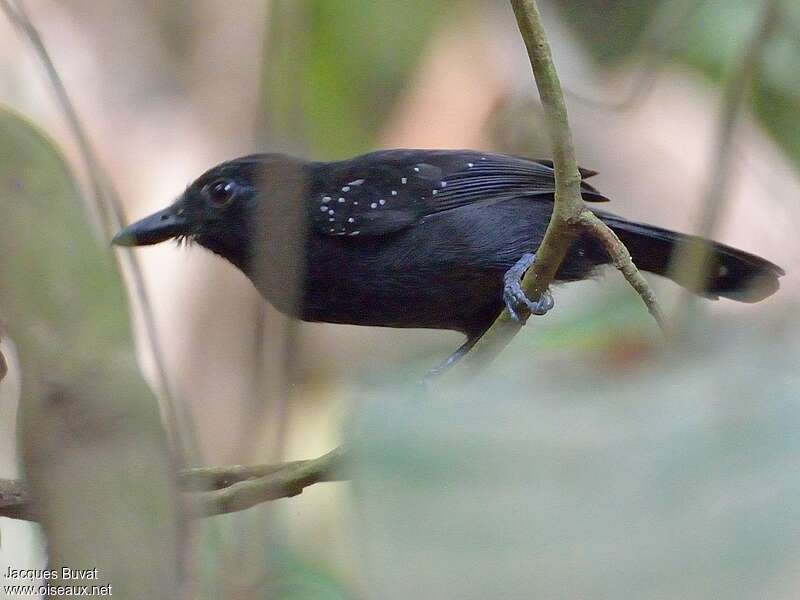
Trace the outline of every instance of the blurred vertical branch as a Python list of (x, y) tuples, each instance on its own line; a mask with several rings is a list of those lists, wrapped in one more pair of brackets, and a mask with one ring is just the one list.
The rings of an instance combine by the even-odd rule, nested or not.
[(268, 14), (262, 64), (260, 93), (261, 97), (259, 120), (257, 127), (259, 146), (280, 148), (292, 154), (302, 155), (307, 149), (303, 91), (309, 35), (310, 8), (305, 0), (272, 0)]
[[(0, 382), (3, 380), (7, 373), (8, 369), (8, 365), (2, 350), (0, 350)], [(2, 323), (0, 323), (0, 343), (2, 343), (3, 335), (4, 337), (4, 332), (2, 327)]]
[[(0, 0), (0, 7), (9, 19), (27, 38), (39, 59), (53, 88), (58, 103), (77, 142), (90, 185), (92, 205), (100, 217), (105, 241), (110, 241), (111, 236), (120, 228), (124, 220), (122, 206), (117, 193), (98, 159), (75, 107), (40, 35), (26, 11), (22, 0), (14, 0), (14, 6), (7, 0)], [(154, 362), (162, 416), (174, 451), (175, 459), (182, 465), (190, 456), (196, 456), (196, 446), (185, 407), (176, 401), (167, 374), (152, 306), (140, 266), (133, 253), (127, 249), (114, 253), (122, 270), (130, 275), (133, 302), (139, 308), (143, 321), (147, 345)]]
[[(563, 93), (539, 10), (535, 0), (511, 0), (518, 26), (526, 46), (545, 115), (545, 123), (551, 143), (556, 187), (553, 211), (543, 240), (536, 252), (536, 260), (523, 278), (522, 288), (529, 297), (536, 299), (548, 289), (575, 238), (582, 232), (598, 237), (616, 265), (639, 294), (660, 326), (664, 325), (662, 313), (648, 284), (635, 267), (627, 250), (611, 231), (585, 207), (580, 190), (581, 181)], [(463, 358), (464, 367), (484, 367), (502, 351), (521, 328), (522, 324), (514, 320), (507, 310), (503, 311), (490, 328)]]
[[(265, 30), (261, 59), (259, 99), (255, 127), (258, 150), (279, 151), (302, 156), (306, 149), (306, 135), (303, 108), (303, 78), (308, 40), (308, 6), (304, 0), (272, 0), (266, 13)], [(243, 413), (242, 455), (247, 458), (257, 456), (277, 460), (282, 456), (287, 435), (292, 381), (295, 373), (295, 351), (297, 339), (297, 321), (267, 308), (260, 296), (254, 296), (257, 323), (254, 331), (251, 395)], [(285, 184), (262, 195), (264, 202), (264, 220), (268, 238), (275, 242), (260, 267), (265, 270), (294, 274), (303, 272), (293, 264), (298, 260), (304, 237), (299, 213), (290, 215), (280, 206), (301, 206), (295, 199), (302, 194), (303, 183), (290, 176)], [(285, 289), (291, 291), (290, 305), (296, 305), (302, 280), (285, 281)]]
[[(704, 238), (710, 238), (716, 226), (724, 216), (726, 201), (732, 184), (734, 142), (745, 104), (764, 51), (779, 21), (780, 11), (780, 0), (763, 0), (762, 12), (754, 31), (737, 62), (731, 67), (730, 76), (722, 97), (718, 124), (712, 152), (712, 159), (697, 234)], [(685, 282), (674, 313), (673, 334), (680, 335), (685, 331), (692, 314), (693, 294), (690, 290), (702, 288), (702, 282), (708, 277), (710, 265), (708, 260), (711, 250), (709, 245), (699, 241), (680, 246), (673, 263), (679, 281)]]
[[(288, 167), (279, 180), (263, 176), (257, 212), (262, 245), (255, 250), (253, 268), (276, 292), (280, 312), (265, 303), (259, 294), (251, 294), (255, 320), (251, 336), (252, 350), (248, 349), (245, 393), (240, 411), (241, 433), (235, 444), (235, 455), (245, 461), (279, 461), (284, 455), (290, 424), (298, 326), (296, 319), (285, 316), (293, 313), (301, 298), (303, 245), (305, 240), (301, 199), (306, 186), (301, 165), (297, 163)], [(307, 2), (303, 0), (272, 0), (264, 6), (262, 45), (252, 51), (260, 54), (258, 99), (253, 122), (256, 151), (302, 155), (306, 153), (304, 108), (305, 64), (310, 39)], [(217, 526), (223, 537), (236, 542), (220, 545), (214, 559), (200, 565), (206, 579), (211, 579), (218, 590), (243, 589), (243, 582), (252, 582), (251, 595), (269, 595), (263, 588), (275, 575), (274, 549), (280, 545), (285, 532), (271, 507), (263, 506), (230, 519), (202, 523), (202, 530)], [(206, 516), (245, 509), (270, 499), (298, 494), (304, 488), (324, 476), (310, 464), (295, 472), (288, 462), (286, 468), (275, 468), (258, 476), (226, 480), (227, 485), (183, 496), (187, 516)], [(235, 573), (228, 568), (230, 564), (238, 565)]]
[(639, 103), (649, 94), (668, 60), (674, 52), (691, 18), (706, 0), (685, 0), (679, 1), (671, 0), (659, 3), (654, 15), (647, 24), (631, 54), (644, 57), (641, 65), (638, 69), (633, 83), (628, 91), (618, 100), (609, 100), (588, 96), (574, 90), (565, 89), (566, 95), (577, 101), (599, 109), (617, 112), (624, 112)]

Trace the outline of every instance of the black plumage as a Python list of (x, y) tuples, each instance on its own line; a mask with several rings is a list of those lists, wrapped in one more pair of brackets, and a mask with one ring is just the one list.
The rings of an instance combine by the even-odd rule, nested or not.
[[(255, 264), (260, 256), (269, 264), (270, 220), (262, 209), (282, 191), (290, 190), (269, 215), (298, 208), (303, 228), (302, 263), (293, 263), (300, 272), (301, 290), (293, 313), (305, 320), (378, 326), (447, 329), (463, 332), (472, 341), (484, 331), (504, 307), (504, 276), (527, 253), (535, 252), (542, 240), (553, 207), (554, 177), (551, 161), (465, 150), (384, 150), (337, 162), (307, 162), (277, 154), (252, 155), (220, 164), (199, 177), (172, 206), (123, 230), (114, 240), (121, 245), (145, 245), (175, 237), (188, 238), (229, 260), (249, 277), (264, 296), (286, 312), (291, 310), (281, 298), (281, 282), (292, 273), (265, 274)], [(754, 255), (712, 241), (711, 274), (701, 293), (711, 298), (722, 297), (755, 303), (777, 291), (781, 268)], [(593, 207), (593, 211), (618, 234), (641, 269), (669, 277), (669, 262), (677, 245), (691, 236), (623, 219)], [(557, 281), (572, 281), (587, 278), (609, 259), (597, 242), (583, 234), (577, 239), (557, 275)], [(583, 198), (592, 204), (608, 199), (584, 180), (582, 187)], [(581, 170), (584, 179), (595, 173)]]

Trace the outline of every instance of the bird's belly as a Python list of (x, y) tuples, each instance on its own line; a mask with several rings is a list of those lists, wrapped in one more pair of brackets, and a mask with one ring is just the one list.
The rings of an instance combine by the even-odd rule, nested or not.
[(307, 273), (302, 316), (305, 320), (393, 327), (450, 329), (464, 331), (474, 331), (473, 321), (479, 317), (484, 320), (486, 311), (497, 313), (502, 306), (502, 276), (524, 251), (505, 244), (510, 241), (504, 235), (488, 244), (465, 233), (459, 223), (441, 219), (419, 224), (407, 231), (390, 236), (370, 238), (327, 238), (312, 240), (309, 245)]
[(473, 273), (470, 278), (460, 278), (436, 273), (382, 270), (378, 276), (373, 271), (339, 270), (335, 277), (310, 281), (305, 291), (302, 319), (312, 321), (388, 327), (448, 329), (466, 331), (472, 315), (482, 311), (487, 304), (496, 304), (499, 311), (502, 288), (500, 278), (486, 273)]
[[(468, 333), (481, 330), (502, 308), (503, 275), (523, 254), (537, 250), (547, 224), (551, 205), (523, 199), (516, 199), (486, 207), (464, 207), (425, 220), (404, 231), (389, 236), (359, 237), (311, 236), (307, 245), (307, 272), (302, 316), (305, 320), (378, 326), (453, 329)], [(592, 266), (576, 253), (559, 273), (559, 279), (567, 280), (580, 279)]]

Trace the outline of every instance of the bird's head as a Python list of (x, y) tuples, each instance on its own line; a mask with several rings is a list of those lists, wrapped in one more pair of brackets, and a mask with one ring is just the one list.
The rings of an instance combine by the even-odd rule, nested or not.
[(275, 154), (258, 154), (235, 159), (215, 166), (196, 179), (173, 204), (124, 228), (113, 238), (112, 243), (122, 246), (139, 246), (156, 244), (171, 239), (183, 242), (196, 243), (220, 255), (245, 271), (255, 250), (254, 240), (260, 215), (259, 205), (271, 186), (264, 182), (280, 182), (298, 161), (286, 156)]

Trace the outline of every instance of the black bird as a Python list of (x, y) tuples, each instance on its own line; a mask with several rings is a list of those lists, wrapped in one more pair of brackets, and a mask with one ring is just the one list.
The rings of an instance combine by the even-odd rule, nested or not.
[[(304, 320), (376, 326), (457, 330), (467, 335), (467, 342), (442, 365), (447, 367), (471, 347), (503, 309), (544, 314), (554, 303), (547, 293), (534, 304), (520, 291), (520, 278), (533, 261), (551, 215), (555, 185), (552, 161), (466, 150), (384, 150), (337, 162), (308, 162), (278, 154), (259, 154), (238, 158), (213, 167), (193, 182), (174, 204), (120, 231), (113, 241), (121, 246), (149, 245), (172, 238), (191, 240), (227, 259), (249, 277), (261, 294), (278, 308)], [(710, 275), (700, 293), (709, 298), (723, 297), (744, 302), (756, 302), (776, 292), (783, 269), (758, 256), (711, 241)], [(677, 246), (693, 237), (592, 209), (627, 245), (637, 267), (670, 278), (669, 262)], [(609, 260), (601, 246), (587, 235), (578, 236), (556, 276), (557, 282), (586, 279)], [(295, 211), (302, 226), (302, 262), (264, 269), (257, 265), (270, 262), (283, 227), (275, 228), (275, 219)], [(584, 180), (581, 193), (587, 202), (604, 202), (608, 199)], [(293, 279), (301, 285), (294, 309), (286, 299), (286, 282)], [(581, 169), (582, 179), (590, 178), (596, 172)]]

